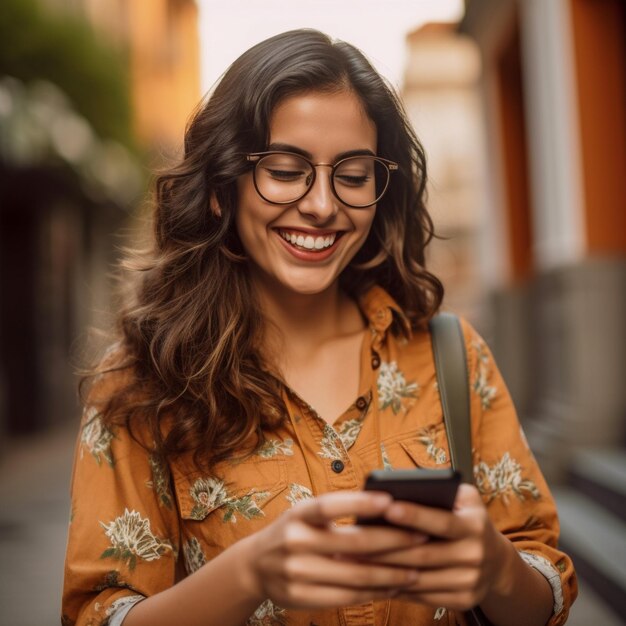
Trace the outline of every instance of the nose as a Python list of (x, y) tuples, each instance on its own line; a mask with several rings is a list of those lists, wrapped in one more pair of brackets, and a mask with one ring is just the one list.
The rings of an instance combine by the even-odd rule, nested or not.
[(316, 222), (325, 222), (335, 216), (338, 210), (338, 202), (332, 191), (330, 176), (331, 176), (331, 166), (323, 164), (316, 166), (316, 178), (311, 188), (305, 196), (298, 202), (298, 209), (300, 213), (314, 217)]

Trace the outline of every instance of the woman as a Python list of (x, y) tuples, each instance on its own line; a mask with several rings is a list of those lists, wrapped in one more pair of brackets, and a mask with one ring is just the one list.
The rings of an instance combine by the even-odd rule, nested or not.
[[(424, 249), (433, 231), (424, 203), (425, 158), (394, 94), (356, 48), (307, 29), (278, 35), (248, 50), (231, 67), (188, 127), (182, 163), (157, 181), (153, 251), (138, 266), (135, 298), (119, 316), (119, 341), (102, 362), (89, 392), (76, 458), (64, 598), (64, 623), (125, 625), (215, 624), (376, 625), (464, 623), (463, 611), (478, 605), (495, 625), (563, 623), (577, 590), (571, 560), (555, 548), (559, 528), (553, 501), (521, 433), (512, 404), (485, 344), (467, 324), (463, 325), (469, 359), (476, 487), (462, 485), (452, 512), (392, 501), (386, 494), (361, 491), (367, 473), (375, 468), (446, 467), (449, 463), (427, 322), (438, 310), (444, 292), (438, 280), (424, 269)], [(354, 526), (353, 517), (385, 517), (397, 526)]]

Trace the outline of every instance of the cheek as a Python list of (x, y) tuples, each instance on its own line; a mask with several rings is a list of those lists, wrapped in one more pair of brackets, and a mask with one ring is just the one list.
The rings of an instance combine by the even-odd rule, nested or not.
[(374, 222), (374, 218), (376, 213), (375, 209), (370, 212), (364, 215), (359, 217), (358, 221), (355, 220), (355, 225), (357, 229), (361, 234), (363, 241), (367, 238), (372, 228)]
[(254, 208), (254, 202), (255, 192), (251, 181), (245, 177), (238, 181), (238, 190), (237, 205), (235, 217), (235, 223), (237, 231), (243, 243), (246, 242), (254, 231), (254, 225), (258, 219), (257, 212)]

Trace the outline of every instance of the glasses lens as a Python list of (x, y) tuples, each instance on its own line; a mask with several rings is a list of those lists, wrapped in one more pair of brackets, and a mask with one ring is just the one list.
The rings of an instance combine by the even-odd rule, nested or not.
[(355, 207), (365, 207), (376, 203), (383, 195), (389, 181), (389, 171), (384, 164), (372, 157), (350, 157), (339, 163), (334, 172), (333, 182), (336, 194), (345, 204)]
[(298, 200), (306, 193), (313, 180), (313, 171), (311, 165), (305, 160), (296, 155), (276, 153), (262, 157), (257, 163), (255, 171), (255, 180), (259, 192), (268, 202), (286, 203)]

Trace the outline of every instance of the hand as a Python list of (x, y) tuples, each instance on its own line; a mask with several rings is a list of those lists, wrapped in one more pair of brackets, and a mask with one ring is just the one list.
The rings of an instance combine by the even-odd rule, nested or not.
[(245, 570), (248, 574), (248, 589), (261, 602), (267, 598), (284, 608), (306, 609), (331, 608), (362, 603), (395, 595), (415, 582), (418, 576), (413, 569), (395, 567), (373, 561), (375, 554), (390, 553), (401, 554), (426, 539), (423, 535), (399, 528), (347, 526), (338, 526), (333, 523), (338, 518), (349, 516), (377, 517), (383, 514), (393, 503), (388, 494), (369, 492), (334, 492), (301, 502), (263, 530), (243, 540), (248, 543), (242, 553), (246, 555)]
[(417, 581), (402, 591), (401, 597), (417, 602), (459, 610), (467, 610), (481, 603), (489, 591), (507, 589), (513, 583), (507, 578), (508, 564), (515, 553), (507, 539), (500, 534), (490, 521), (480, 495), (472, 485), (460, 485), (453, 512), (445, 511), (404, 502), (396, 502), (387, 509), (385, 516), (389, 521), (406, 526), (439, 539), (406, 549), (376, 556), (371, 561), (380, 564), (392, 565), (410, 569), (418, 573)]

